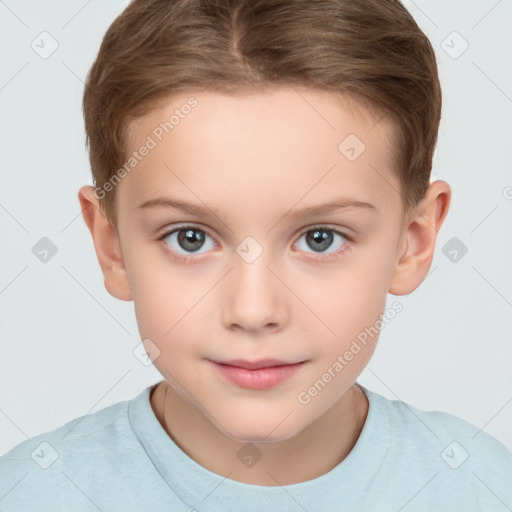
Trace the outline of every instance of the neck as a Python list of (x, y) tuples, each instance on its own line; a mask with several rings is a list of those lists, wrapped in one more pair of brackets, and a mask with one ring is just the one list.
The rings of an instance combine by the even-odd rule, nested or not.
[(252, 443), (261, 453), (265, 464), (258, 464), (247, 468), (236, 459), (237, 452), (247, 443), (235, 440), (224, 435), (195, 407), (177, 393), (166, 381), (162, 381), (153, 391), (150, 400), (154, 413), (162, 426), (169, 436), (180, 449), (197, 463), (210, 471), (237, 481), (250, 484), (271, 486), (293, 484), (317, 478), (336, 467), (350, 452), (356, 443), (365, 422), (368, 410), (368, 401), (364, 393), (357, 384), (353, 385), (338, 401), (322, 415), (296, 435), (284, 441), (273, 443)]

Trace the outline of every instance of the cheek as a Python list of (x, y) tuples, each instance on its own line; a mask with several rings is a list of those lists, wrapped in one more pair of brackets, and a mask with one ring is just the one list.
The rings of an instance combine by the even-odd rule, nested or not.
[(148, 251), (146, 255), (141, 251), (137, 251), (131, 260), (130, 275), (135, 313), (140, 335), (143, 339), (150, 338), (158, 347), (172, 344), (178, 350), (178, 343), (182, 343), (183, 347), (190, 347), (188, 340), (197, 336), (205, 321), (203, 307), (208, 301), (207, 291), (212, 287), (212, 275), (210, 279), (200, 276), (190, 268), (173, 264), (162, 254), (155, 256), (155, 251)]
[[(307, 288), (311, 292), (303, 299), (323, 322), (313, 319), (320, 326), (317, 332), (319, 342), (317, 355), (322, 361), (322, 373), (330, 368), (337, 376), (332, 388), (339, 386), (343, 387), (353, 382), (364, 368), (374, 352), (382, 324), (381, 319), (386, 307), (386, 298), (389, 280), (392, 270), (392, 249), (384, 245), (381, 240), (379, 244), (352, 253), (346, 265), (323, 275), (321, 280), (315, 277)], [(311, 313), (304, 320), (303, 329), (311, 329)], [(336, 368), (331, 367), (338, 361), (338, 356), (342, 356), (342, 361), (337, 364)], [(375, 256), (381, 254), (380, 258)]]
[(204, 311), (201, 315), (201, 298), (205, 293), (205, 287), (195, 287), (189, 283), (181, 285), (178, 280), (174, 279), (171, 284), (161, 280), (153, 284), (148, 282), (138, 287), (138, 291), (134, 301), (135, 312), (141, 336), (152, 338), (165, 345), (176, 339), (187, 341), (187, 338), (193, 338), (201, 332), (201, 325), (204, 333)]
[(185, 362), (206, 357), (198, 340), (205, 340), (205, 324), (204, 313), (201, 318), (201, 309), (200, 297), (205, 294), (203, 289), (195, 293), (189, 282), (186, 287), (181, 287), (178, 279), (173, 279), (169, 286), (164, 282), (145, 282), (143, 286), (139, 286), (137, 298), (134, 302), (136, 317), (141, 338), (151, 340), (153, 352), (158, 355), (152, 361), (155, 368), (170, 382), (201, 382), (202, 374), (190, 372)]
[[(315, 276), (305, 277), (298, 277), (296, 281), (302, 283), (302, 290), (309, 290), (301, 295), (305, 303), (317, 316), (321, 321), (319, 325), (327, 330), (327, 337), (347, 339), (357, 335), (364, 328), (374, 324), (385, 309), (387, 289), (390, 272), (389, 263), (384, 258), (380, 259), (366, 255), (361, 251), (345, 264), (331, 271), (320, 272)], [(310, 322), (312, 316), (309, 312), (306, 319)]]
[(183, 266), (176, 263), (171, 256), (166, 254), (161, 242), (146, 240), (140, 234), (140, 240), (135, 236), (126, 250), (125, 259), (134, 301), (136, 305), (144, 304), (144, 309), (150, 312), (163, 307), (175, 311), (181, 300), (188, 292), (193, 293), (194, 287), (197, 280), (191, 279), (190, 275)]

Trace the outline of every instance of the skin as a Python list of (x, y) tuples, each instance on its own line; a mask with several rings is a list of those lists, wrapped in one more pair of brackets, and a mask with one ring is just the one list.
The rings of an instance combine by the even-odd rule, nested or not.
[[(425, 279), (431, 265), (437, 234), (447, 214), (452, 190), (444, 180), (431, 183), (425, 198), (408, 216), (403, 216), (399, 182), (390, 137), (392, 126), (388, 118), (377, 119), (352, 98), (308, 89), (277, 88), (239, 96), (210, 92), (193, 93), (199, 104), (118, 184), (118, 226), (113, 226), (106, 220), (90, 185), (80, 188), (79, 197), (85, 222), (90, 230), (108, 293), (123, 301), (133, 300), (141, 339), (150, 339), (161, 353), (153, 362), (164, 378), (149, 398), (154, 412), (166, 432), (187, 455), (210, 471), (244, 483), (272, 486), (296, 483), (319, 477), (334, 468), (351, 452), (361, 432), (368, 412), (368, 400), (355, 382), (373, 354), (379, 336), (374, 336), (308, 404), (299, 403), (298, 394), (310, 388), (365, 329), (376, 324), (385, 310), (386, 294), (408, 295)], [(267, 390), (244, 389), (221, 378), (209, 359), (258, 359), (268, 357), (292, 362), (307, 361), (294, 376)], [(193, 94), (189, 92), (171, 97), (131, 126), (130, 148), (139, 149), (153, 129)], [(171, 209), (138, 210), (138, 205), (160, 195), (208, 207), (210, 213), (201, 217)], [(376, 209), (351, 208), (300, 218), (292, 215), (303, 208), (335, 201), (341, 196), (371, 203)], [(175, 233), (158, 242), (157, 237), (185, 222), (206, 233), (204, 245), (195, 252), (180, 244)], [(334, 238), (317, 252), (306, 236), (307, 230), (319, 225), (340, 231), (352, 240), (327, 231)], [(367, 147), (355, 161), (349, 161), (338, 149), (338, 144), (353, 132)], [(250, 264), (235, 251), (247, 236), (253, 237), (264, 251)], [(263, 455), (253, 467), (245, 467), (236, 454), (246, 443), (252, 443)], [(189, 262), (178, 259), (180, 254), (192, 256)]]

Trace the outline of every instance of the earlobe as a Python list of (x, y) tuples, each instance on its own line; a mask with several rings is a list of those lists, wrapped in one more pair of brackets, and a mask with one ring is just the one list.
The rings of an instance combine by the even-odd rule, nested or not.
[(106, 289), (112, 296), (121, 300), (128, 301), (132, 301), (132, 295), (118, 234), (115, 229), (106, 218), (94, 193), (95, 189), (91, 186), (84, 186), (79, 189), (78, 197), (81, 207), (84, 220), (92, 236), (96, 254), (104, 277), (104, 284)]
[(437, 235), (448, 213), (451, 196), (451, 189), (447, 182), (441, 181), (431, 183), (424, 199), (412, 212), (406, 226), (397, 256), (397, 262), (391, 278), (388, 292), (394, 295), (403, 295), (408, 294), (415, 290), (425, 278), (430, 269), (434, 253)]

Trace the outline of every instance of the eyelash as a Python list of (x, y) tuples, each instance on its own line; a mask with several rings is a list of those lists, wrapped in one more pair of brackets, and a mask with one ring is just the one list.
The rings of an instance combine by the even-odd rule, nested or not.
[[(309, 259), (321, 262), (327, 261), (341, 256), (351, 247), (352, 238), (344, 233), (335, 229), (320, 225), (315, 225), (301, 232), (299, 238), (308, 233), (316, 230), (332, 232), (339, 235), (345, 239), (345, 242), (341, 248), (333, 252), (326, 255), (319, 254)], [(198, 226), (192, 224), (188, 224), (172, 228), (157, 237), (157, 240), (163, 242), (164, 248), (173, 258), (183, 263), (190, 263), (198, 257), (194, 256), (184, 256), (172, 250), (164, 241), (167, 237), (176, 232), (192, 229), (203, 232), (213, 240), (215, 239), (208, 231)]]

